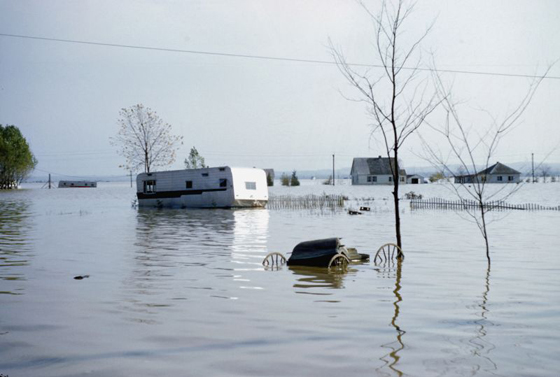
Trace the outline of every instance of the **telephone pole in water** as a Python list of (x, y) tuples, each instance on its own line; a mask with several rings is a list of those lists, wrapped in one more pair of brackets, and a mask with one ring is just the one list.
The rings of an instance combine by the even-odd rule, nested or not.
[(334, 187), (335, 185), (335, 154), (332, 155), (333, 159), (333, 171), (332, 178), (333, 176), (332, 183)]
[(534, 168), (534, 153), (532, 153), (532, 183), (535, 183)]

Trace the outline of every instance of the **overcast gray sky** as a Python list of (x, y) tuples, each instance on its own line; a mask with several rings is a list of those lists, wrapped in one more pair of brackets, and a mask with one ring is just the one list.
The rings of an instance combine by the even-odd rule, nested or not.
[[(185, 139), (174, 168), (180, 168), (191, 146), (195, 146), (210, 165), (255, 166), (287, 170), (329, 169), (335, 152), (338, 167), (351, 166), (352, 157), (382, 155), (381, 144), (370, 136), (369, 120), (363, 105), (345, 100), (341, 94), (355, 94), (333, 64), (278, 61), (81, 44), (0, 36), (0, 123), (19, 126), (39, 160), (38, 171), (78, 176), (124, 174), (118, 166), (124, 162), (108, 141), (116, 134), (119, 109), (140, 103), (153, 109)], [(0, 1), (0, 34), (7, 34), (135, 46), (326, 61), (333, 61), (327, 47), (329, 38), (344, 50), (350, 62), (379, 64), (372, 48), (373, 32), (368, 16), (354, 0), (294, 0), (70, 1)], [(560, 2), (556, 0), (470, 0), (421, 0), (405, 29), (410, 37), (421, 34), (435, 19), (435, 26), (422, 45), (427, 64), (432, 52), (439, 69), (533, 75), (542, 73), (546, 67), (560, 58)], [(560, 79), (548, 79), (543, 82), (520, 124), (503, 142), (496, 158), (505, 163), (530, 161), (532, 151), (537, 161), (550, 153), (548, 162), (560, 162), (560, 124)], [(499, 118), (523, 98), (532, 80), (516, 77), (447, 73), (441, 76), (453, 86), (454, 95), (462, 100), (470, 110), (465, 119), (471, 123), (484, 125), (484, 117), (473, 109), (483, 108)], [(428, 165), (416, 155), (421, 151), (419, 139), (411, 137), (401, 153), (405, 166)], [(560, 63), (553, 67), (548, 75), (560, 78)], [(370, 1), (371, 8), (375, 10), (380, 1)]]

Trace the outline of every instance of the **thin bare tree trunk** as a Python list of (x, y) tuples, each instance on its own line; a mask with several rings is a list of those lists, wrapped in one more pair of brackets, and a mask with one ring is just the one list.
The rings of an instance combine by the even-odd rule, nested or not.
[[(415, 5), (405, 0), (394, 2), (382, 1), (380, 12), (376, 16), (361, 2), (359, 3), (370, 17), (375, 27), (375, 45), (382, 68), (378, 74), (368, 68), (363, 72), (359, 72), (347, 62), (343, 53), (331, 44), (331, 51), (340, 71), (362, 97), (356, 101), (366, 103), (374, 121), (373, 132), (380, 131), (393, 177), (393, 195), (394, 201), (396, 242), (399, 247), (398, 257), (401, 257), (402, 241), (399, 194), (400, 176), (399, 151), (406, 139), (416, 131), (424, 122), (426, 117), (439, 105), (434, 94), (426, 97), (427, 81), (416, 82), (420, 66), (419, 46), (431, 29), (431, 26), (412, 43), (401, 42), (400, 36), (404, 33), (404, 25)], [(382, 99), (387, 97), (388, 101)]]

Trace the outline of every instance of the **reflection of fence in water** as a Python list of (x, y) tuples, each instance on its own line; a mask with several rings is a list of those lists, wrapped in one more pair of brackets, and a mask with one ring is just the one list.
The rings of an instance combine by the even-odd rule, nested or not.
[[(410, 205), (411, 209), (427, 209), (460, 210), (480, 209), (480, 204), (473, 200), (448, 200), (440, 198), (431, 198), (429, 199), (414, 199), (410, 201)], [(560, 206), (545, 206), (533, 203), (517, 204), (510, 204), (503, 201), (490, 201), (483, 204), (485, 211), (523, 210), (536, 211), (545, 210), (560, 211)]]

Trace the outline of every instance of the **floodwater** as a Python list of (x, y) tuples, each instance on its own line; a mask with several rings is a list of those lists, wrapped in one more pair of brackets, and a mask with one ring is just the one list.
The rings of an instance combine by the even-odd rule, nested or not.
[[(492, 265), (489, 269), (479, 228), (452, 210), (411, 210), (406, 200), (401, 206), (405, 262), (377, 266), (371, 262), (350, 266), (345, 273), (330, 273), (324, 269), (262, 268), (261, 259), (272, 250), (288, 254), (299, 241), (336, 236), (362, 253), (374, 254), (380, 245), (394, 240), (390, 187), (323, 186), (318, 182), (308, 181), (298, 188), (273, 187), (270, 194), (340, 193), (362, 201), (348, 203), (349, 207), (368, 202), (372, 210), (356, 217), (341, 211), (291, 210), (141, 210), (130, 207), (136, 192), (125, 184), (100, 183), (97, 189), (42, 189), (36, 184), (14, 192), (0, 192), (0, 374), (11, 376), (476, 376), (557, 376), (560, 369), (560, 260), (559, 245), (560, 211), (517, 211), (501, 213), (490, 226)], [(560, 205), (560, 183), (526, 185), (510, 201)], [(412, 190), (427, 197), (454, 197), (441, 185), (403, 186), (402, 193)], [(90, 276), (75, 281), (74, 276)]]

